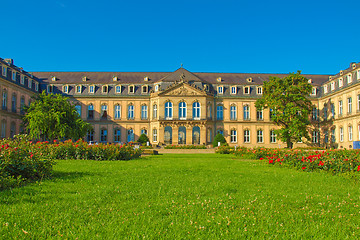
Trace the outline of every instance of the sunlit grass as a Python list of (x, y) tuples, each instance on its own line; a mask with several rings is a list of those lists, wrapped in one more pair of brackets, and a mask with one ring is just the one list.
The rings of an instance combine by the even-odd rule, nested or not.
[(102, 162), (75, 160), (58, 161), (53, 179), (0, 193), (0, 239), (19, 239), (24, 238), (42, 239), (46, 238), (95, 239), (122, 239), (126, 238), (171, 239), (238, 239), (247, 237), (260, 238), (336, 239), (355, 238), (360, 235), (359, 220), (360, 189), (355, 183), (341, 177), (318, 173), (309, 173), (274, 167), (260, 161), (239, 160), (229, 155), (206, 154), (208, 155), (172, 155), (152, 156), (132, 161)]

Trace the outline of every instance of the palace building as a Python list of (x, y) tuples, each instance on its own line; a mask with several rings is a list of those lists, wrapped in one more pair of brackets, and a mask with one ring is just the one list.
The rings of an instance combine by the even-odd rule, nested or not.
[[(254, 147), (283, 147), (287, 145), (279, 141), (274, 131), (278, 127), (271, 122), (269, 109), (259, 110), (255, 108), (255, 101), (262, 96), (262, 84), (271, 76), (284, 77), (288, 74), (215, 73), (193, 73), (182, 67), (173, 72), (39, 72), (27, 73), (5, 60), (0, 60), (1, 67), (7, 69), (6, 75), (1, 75), (1, 90), (6, 92), (6, 102), (12, 102), (10, 96), (15, 92), (16, 98), (25, 99), (29, 103), (29, 97), (45, 89), (49, 93), (58, 93), (68, 96), (82, 118), (92, 124), (94, 130), (86, 136), (86, 141), (110, 143), (135, 141), (143, 133), (147, 134), (152, 144), (211, 144), (215, 135), (221, 132), (230, 145)], [(353, 142), (360, 140), (360, 63), (351, 63), (349, 68), (334, 75), (304, 75), (314, 87), (309, 97), (315, 106), (310, 117), (312, 121), (311, 142), (296, 142), (295, 147), (308, 145), (325, 147), (346, 148), (353, 148)], [(15, 100), (17, 112), (13, 113), (8, 107), (1, 110), (0, 121), (5, 122), (4, 129), (15, 122), (15, 130), (1, 132), (1, 137), (8, 137), (20, 131), (21, 104)], [(16, 81), (11, 79), (15, 71)], [(29, 80), (34, 85), (27, 85)]]

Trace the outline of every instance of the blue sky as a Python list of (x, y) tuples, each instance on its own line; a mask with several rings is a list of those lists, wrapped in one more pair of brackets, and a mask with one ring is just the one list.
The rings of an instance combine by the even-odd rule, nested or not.
[(1, 16), (2, 22), (0, 44), (0, 58), (14, 58), (15, 64), (29, 71), (174, 71), (183, 63), (185, 68), (194, 72), (236, 72), (259, 73), (287, 73), (299, 70), (309, 74), (333, 74), (348, 67), (350, 62), (360, 62), (360, 49), (359, 45), (360, 33), (359, 22), (360, 1), (307, 1), (256, 1), (246, 0), (232, 1), (228, 0), (216, 1), (189, 0), (177, 1), (151, 1), (129, 0), (125, 1), (59, 0), (35, 0), (31, 1), (1, 0)]

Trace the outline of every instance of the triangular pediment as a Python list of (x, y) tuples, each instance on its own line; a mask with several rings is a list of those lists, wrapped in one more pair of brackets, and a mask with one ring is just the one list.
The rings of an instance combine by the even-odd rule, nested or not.
[(208, 94), (202, 90), (197, 88), (190, 85), (186, 83), (182, 82), (183, 83), (176, 84), (167, 89), (158, 95), (167, 96), (204, 96)]
[(183, 81), (188, 82), (192, 81), (199, 82), (203, 82), (203, 80), (202, 80), (194, 74), (183, 68), (182, 67), (178, 69), (160, 80), (160, 81), (167, 82), (174, 82)]

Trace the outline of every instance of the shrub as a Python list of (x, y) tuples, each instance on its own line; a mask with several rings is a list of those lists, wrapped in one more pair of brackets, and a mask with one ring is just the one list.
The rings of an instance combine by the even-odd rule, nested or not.
[(226, 141), (223, 135), (219, 133), (215, 136), (215, 137), (213, 141), (213, 147), (217, 147), (218, 146), (218, 142), (220, 142), (220, 145), (222, 145), (226, 144)]
[(141, 134), (137, 141), (138, 142), (143, 144), (147, 144), (145, 143), (149, 142), (149, 139), (147, 135), (145, 134)]
[(206, 149), (206, 146), (204, 145), (168, 145), (163, 148), (167, 149)]

